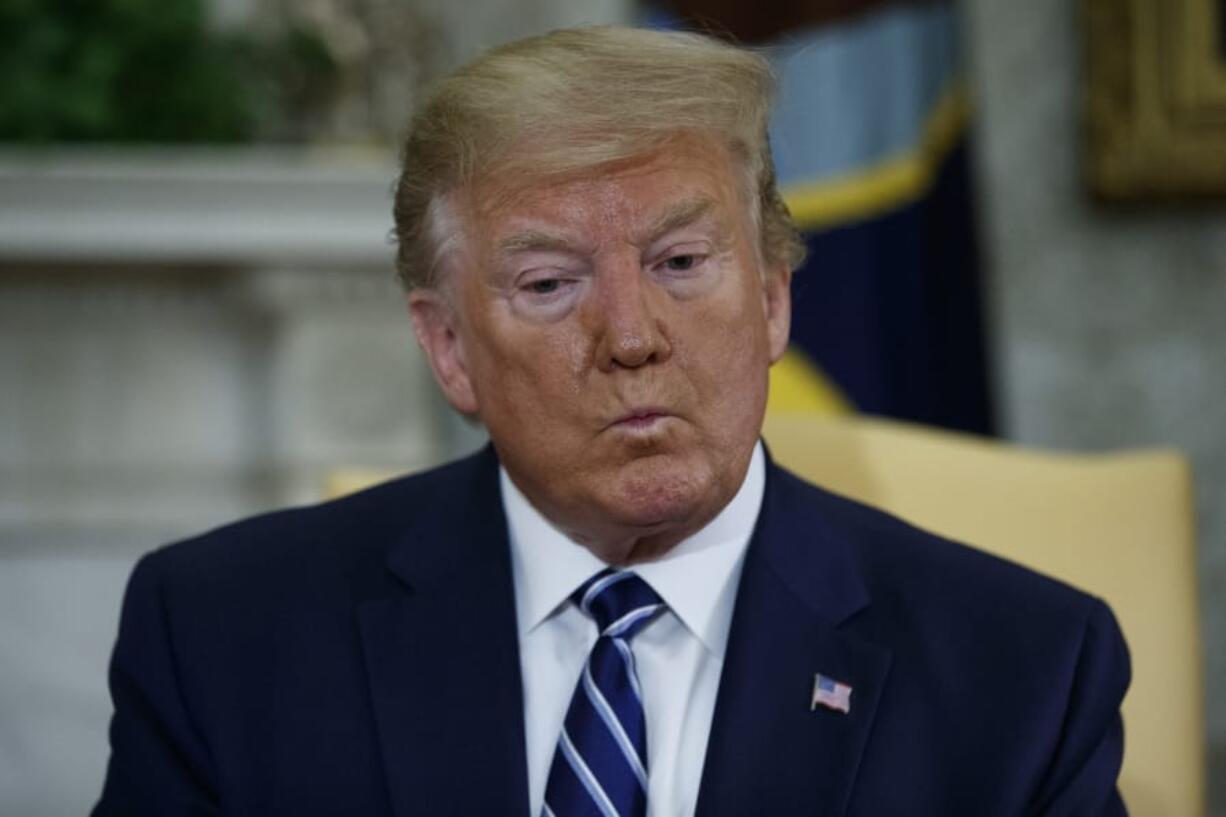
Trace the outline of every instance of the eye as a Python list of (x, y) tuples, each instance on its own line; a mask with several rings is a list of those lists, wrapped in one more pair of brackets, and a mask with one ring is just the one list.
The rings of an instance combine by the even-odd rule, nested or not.
[(534, 281), (528, 284), (525, 288), (533, 294), (544, 295), (554, 293), (560, 288), (561, 284), (560, 280), (555, 278), (548, 278)]
[(712, 251), (711, 242), (706, 240), (680, 239), (674, 238), (654, 252), (653, 267), (660, 274), (677, 278), (690, 278), (705, 268)]
[(537, 304), (553, 304), (569, 299), (577, 290), (578, 281), (569, 275), (543, 271), (543, 273), (536, 273), (541, 277), (527, 277), (517, 284), (517, 295), (526, 302)]

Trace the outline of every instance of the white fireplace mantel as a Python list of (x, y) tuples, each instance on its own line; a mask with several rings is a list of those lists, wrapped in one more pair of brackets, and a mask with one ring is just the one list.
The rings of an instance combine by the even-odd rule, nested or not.
[(95, 264), (197, 264), (234, 266), (295, 265), (389, 267), (393, 252), (390, 238), (392, 190), (396, 175), (395, 159), (388, 151), (287, 148), (58, 148), (43, 150), (0, 149), (0, 260), (6, 263)]

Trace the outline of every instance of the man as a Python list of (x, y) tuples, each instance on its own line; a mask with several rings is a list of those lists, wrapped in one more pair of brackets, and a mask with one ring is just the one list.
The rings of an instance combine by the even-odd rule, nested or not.
[(788, 342), (790, 273), (802, 254), (775, 187), (765, 132), (771, 75), (758, 56), (697, 36), (598, 27), (557, 33), (498, 48), (442, 83), (414, 117), (395, 203), (400, 265), (416, 335), (451, 406), (486, 426), (492, 445), (477, 456), (332, 503), (252, 519), (151, 554), (138, 565), (128, 591), (112, 670), (113, 754), (98, 814), (530, 814), (1111, 815), (1124, 813), (1114, 785), (1123, 749), (1118, 707), (1129, 677), (1126, 650), (1109, 611), (1096, 599), (804, 484), (771, 464), (759, 440), (769, 369)]

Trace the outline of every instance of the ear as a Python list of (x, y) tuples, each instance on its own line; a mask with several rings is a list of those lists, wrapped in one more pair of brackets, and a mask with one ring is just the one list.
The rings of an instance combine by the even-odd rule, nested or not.
[(790, 284), (792, 272), (785, 264), (767, 270), (763, 283), (763, 295), (771, 363), (778, 361), (786, 351), (788, 344), (790, 331), (791, 313)]
[(408, 308), (416, 337), (427, 358), (435, 378), (448, 402), (456, 411), (468, 416), (478, 415), (478, 404), (467, 366), (457, 311), (447, 295), (437, 289), (419, 287), (408, 294)]

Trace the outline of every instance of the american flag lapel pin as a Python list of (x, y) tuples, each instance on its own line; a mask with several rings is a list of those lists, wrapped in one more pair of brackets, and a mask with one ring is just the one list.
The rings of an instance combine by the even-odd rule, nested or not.
[(811, 711), (815, 711), (819, 706), (845, 714), (850, 714), (851, 702), (851, 697), (853, 690), (851, 686), (818, 673), (815, 677), (811, 703)]

